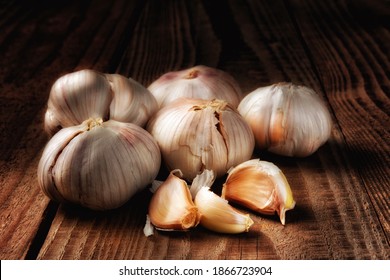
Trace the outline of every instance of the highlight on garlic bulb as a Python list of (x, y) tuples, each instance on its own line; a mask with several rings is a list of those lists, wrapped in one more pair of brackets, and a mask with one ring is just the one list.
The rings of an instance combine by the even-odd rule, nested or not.
[(185, 180), (181, 179), (182, 174), (180, 170), (173, 170), (165, 181), (157, 188), (150, 201), (148, 215), (150, 221), (157, 229), (164, 230), (187, 230), (198, 225), (200, 220), (200, 214), (192, 199), (192, 197), (188, 186)]
[(229, 74), (221, 70), (201, 65), (198, 65), (185, 70), (168, 72), (160, 77), (151, 84), (148, 89), (154, 96), (158, 103), (159, 107), (164, 107), (180, 97), (209, 100), (216, 99), (224, 100), (231, 104), (236, 109), (243, 96), (240, 87), (234, 78)]
[(205, 170), (195, 178), (190, 188), (195, 204), (198, 208), (201, 215), (200, 224), (204, 227), (215, 232), (233, 234), (248, 232), (250, 228), (254, 223), (249, 214), (243, 213), (239, 211), (229, 204), (228, 201), (219, 196), (210, 190), (210, 188), (215, 179), (214, 172), (210, 170)]
[(251, 127), (255, 137), (257, 146), (261, 149), (265, 149), (271, 152), (285, 156), (305, 157), (310, 155), (314, 152), (329, 139), (331, 133), (332, 123), (330, 114), (325, 104), (317, 93), (313, 90), (304, 86), (298, 86), (291, 83), (279, 83), (270, 86), (258, 88), (243, 98), (238, 107), (238, 110)]
[(101, 118), (85, 120), (82, 124), (61, 129), (48, 142), (44, 150), (38, 166), (38, 180), (39, 186), (48, 197), (59, 202), (69, 202), (81, 205), (88, 208), (99, 210), (111, 209), (119, 207), (129, 200), (134, 194), (144, 188), (153, 181), (159, 172), (161, 161), (160, 152), (157, 144), (151, 135), (144, 129), (134, 124), (119, 122), (112, 120), (104, 122)]
[(255, 143), (252, 131), (249, 126), (238, 112), (230, 105), (226, 101), (218, 100), (180, 99), (159, 110), (150, 121), (147, 126), (147, 129), (156, 140), (160, 148), (162, 154), (162, 158), (169, 170), (179, 169), (183, 172), (183, 176), (187, 181), (192, 181), (198, 173), (205, 169), (213, 170), (217, 177), (224, 175), (229, 168), (251, 158)]
[(150, 117), (158, 108), (157, 102), (151, 93), (144, 87), (133, 79), (117, 74), (105, 74), (92, 70), (86, 69), (70, 73), (65, 75), (56, 80), (51, 89), (48, 102), (44, 125), (47, 132), (51, 136), (62, 128), (77, 125), (90, 118), (100, 118), (104, 120), (112, 119), (117, 121), (133, 123), (143, 127)]
[(231, 202), (233, 202), (262, 214), (272, 215), (277, 212), (283, 225), (285, 224), (285, 213), (295, 207), (295, 203), (290, 186), (286, 178), (282, 172), (277, 166), (270, 162), (264, 161), (257, 159), (253, 159), (242, 163), (229, 170), (227, 179), (222, 188), (222, 197)]

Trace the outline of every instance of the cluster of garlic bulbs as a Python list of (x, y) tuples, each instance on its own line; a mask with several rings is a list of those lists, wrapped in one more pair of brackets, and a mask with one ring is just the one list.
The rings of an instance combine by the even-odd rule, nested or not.
[(82, 70), (65, 75), (58, 79), (52, 87), (45, 116), (45, 127), (51, 138), (46, 145), (38, 166), (38, 183), (43, 192), (52, 199), (61, 202), (69, 202), (81, 205), (88, 208), (100, 210), (117, 208), (125, 203), (137, 192), (144, 188), (155, 179), (160, 169), (161, 158), (159, 148), (155, 140), (146, 130), (141, 127), (157, 109), (157, 102), (148, 90), (135, 81), (116, 74), (104, 74), (90, 70)]
[[(50, 92), (44, 124), (50, 138), (44, 150), (38, 166), (38, 183), (43, 192), (53, 200), (78, 204), (88, 208), (101, 210), (117, 208), (125, 203), (137, 192), (152, 184), (154, 193), (149, 204), (145, 234), (150, 235), (154, 226), (160, 230), (188, 230), (199, 225), (211, 230), (224, 233), (239, 233), (248, 231), (254, 223), (250, 215), (233, 207), (231, 203), (260, 214), (271, 215), (277, 214), (284, 226), (286, 211), (294, 208), (295, 202), (289, 183), (280, 169), (273, 163), (252, 158), (255, 147), (282, 155), (304, 157), (313, 153), (329, 139), (331, 131), (331, 117), (324, 103), (312, 89), (287, 83), (281, 83), (257, 89), (244, 97), (238, 84), (230, 75), (223, 71), (200, 65), (188, 69), (166, 73), (156, 80), (147, 88), (132, 79), (116, 74), (106, 74), (91, 70), (81, 70), (62, 76), (54, 83)], [(170, 173), (166, 180), (158, 185), (155, 180), (163, 162)], [(227, 175), (220, 197), (211, 188), (216, 178), (221, 178)]]

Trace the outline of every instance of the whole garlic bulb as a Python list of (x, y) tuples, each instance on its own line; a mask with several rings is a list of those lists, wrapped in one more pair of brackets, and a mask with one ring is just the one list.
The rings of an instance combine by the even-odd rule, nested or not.
[(160, 148), (164, 162), (170, 170), (179, 169), (181, 170), (185, 179), (192, 181), (198, 173), (205, 169), (211, 170), (215, 172), (217, 177), (224, 175), (230, 167), (249, 159), (252, 155), (255, 144), (253, 134), (249, 126), (237, 111), (225, 101), (219, 100), (215, 100), (209, 101), (205, 100), (184, 98), (176, 101), (159, 110), (147, 125), (147, 129), (153, 136), (156, 140)]
[(138, 191), (142, 189), (153, 181), (159, 172), (161, 160), (160, 153), (157, 143), (147, 131), (135, 124), (118, 122), (113, 120), (104, 122), (101, 118), (96, 119), (90, 119), (77, 126), (71, 126), (60, 130), (48, 142), (44, 150), (38, 166), (38, 182), (41, 189), (49, 198), (61, 202), (71, 202), (88, 208), (101, 210), (117, 208), (126, 202)]
[(148, 90), (153, 94), (157, 101), (159, 106), (162, 107), (181, 97), (207, 100), (218, 99), (226, 101), (236, 108), (242, 98), (242, 92), (238, 84), (232, 76), (221, 70), (201, 65), (198, 65), (191, 68), (179, 71), (168, 72), (160, 77), (149, 86)]
[(238, 110), (251, 127), (254, 133), (257, 146), (261, 149), (266, 149), (271, 152), (286, 156), (306, 157), (312, 154), (329, 139), (331, 133), (332, 123), (330, 114), (325, 104), (315, 91), (305, 86), (299, 86), (289, 83), (279, 83), (270, 86), (258, 88), (244, 97), (238, 107)]
[(104, 121), (110, 119), (123, 122), (135, 123), (140, 126), (144, 126), (150, 117), (158, 108), (156, 100), (148, 90), (140, 84), (132, 79), (118, 74), (105, 74), (92, 70), (86, 69), (67, 74), (56, 80), (51, 89), (49, 97), (47, 110), (45, 116), (45, 129), (51, 136), (62, 128), (77, 125), (90, 118), (102, 118)]

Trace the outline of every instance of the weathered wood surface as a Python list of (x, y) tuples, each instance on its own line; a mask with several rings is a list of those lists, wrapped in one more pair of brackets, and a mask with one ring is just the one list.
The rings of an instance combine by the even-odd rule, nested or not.
[[(312, 0), (246, 1), (97, 1), (12, 1), (0, 7), (0, 225), (0, 259), (390, 259), (390, 99), (390, 59), (390, 8), (387, 1), (316, 1)], [(231, 236), (213, 233), (199, 227), (187, 233), (157, 232), (147, 239), (142, 232), (150, 193), (145, 190), (119, 209), (100, 213), (57, 204), (48, 200), (38, 188), (36, 174), (37, 165), (47, 138), (42, 129), (43, 114), (51, 84), (61, 75), (78, 69), (89, 68), (132, 77), (147, 86), (164, 72), (190, 67), (197, 63), (225, 70), (235, 77), (245, 92), (279, 81), (290, 81), (312, 87), (324, 96), (333, 115), (334, 125), (331, 139), (312, 156), (301, 159), (280, 157), (257, 151), (256, 156), (272, 161), (282, 169), (290, 182), (298, 206), (287, 214), (287, 225), (282, 227), (277, 218), (252, 214), (255, 224), (249, 233)]]

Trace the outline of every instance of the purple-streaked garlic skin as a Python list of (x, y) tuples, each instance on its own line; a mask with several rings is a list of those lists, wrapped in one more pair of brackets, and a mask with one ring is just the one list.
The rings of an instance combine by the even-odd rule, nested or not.
[(155, 179), (159, 171), (161, 162), (160, 152), (157, 144), (151, 135), (144, 129), (134, 124), (119, 122), (112, 120), (104, 122), (100, 119), (90, 119), (77, 126), (73, 126), (62, 129), (49, 140), (44, 150), (38, 166), (38, 183), (43, 192), (50, 198), (56, 201), (74, 203), (95, 210), (102, 210), (113, 209), (121, 206), (129, 200), (134, 194), (143, 189)]
[(62, 128), (78, 125), (90, 118), (100, 118), (105, 121), (110, 119), (123, 122), (134, 123), (140, 126), (144, 126), (148, 120), (158, 109), (157, 102), (151, 93), (139, 83), (132, 79), (116, 74), (106, 74), (87, 69), (70, 73), (63, 76), (56, 80), (51, 89), (48, 101), (44, 122), (45, 130), (51, 137)]
[(184, 70), (168, 72), (160, 77), (151, 84), (149, 85), (148, 90), (153, 94), (157, 101), (160, 108), (169, 104), (180, 98), (188, 98), (209, 100), (216, 99), (224, 100), (236, 108), (243, 97), (241, 89), (238, 83), (231, 75), (224, 71), (203, 65), (199, 65)]

